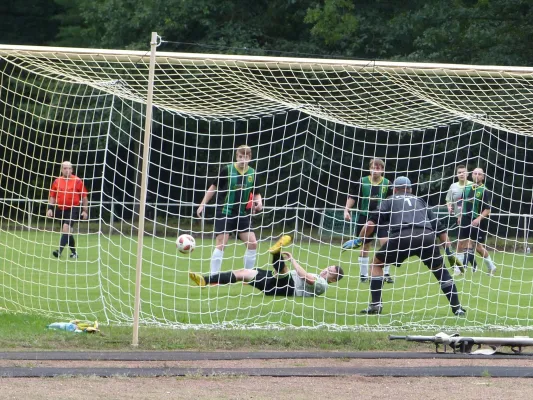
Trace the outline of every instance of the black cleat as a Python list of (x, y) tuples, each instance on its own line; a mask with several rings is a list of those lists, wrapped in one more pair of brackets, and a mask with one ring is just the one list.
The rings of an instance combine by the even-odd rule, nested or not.
[(375, 314), (381, 314), (382, 310), (382, 306), (380, 305), (374, 305), (370, 304), (367, 308), (361, 311), (361, 314), (368, 314), (366, 315)]
[(74, 253), (71, 253), (70, 256), (71, 259), (78, 259), (78, 255), (75, 251)]
[(384, 277), (384, 282), (387, 283), (391, 284), (395, 282), (394, 281), (392, 277), (391, 278), (390, 274), (385, 274)]
[(54, 257), (59, 258), (61, 254), (60, 254), (58, 250), (54, 250), (52, 253)]
[(464, 310), (464, 309), (460, 307), (454, 311), (454, 315), (460, 317), (464, 317), (466, 314), (466, 310)]
[(360, 276), (360, 281), (361, 283), (365, 283), (368, 282), (369, 278), (367, 277), (369, 276), (363, 275)]

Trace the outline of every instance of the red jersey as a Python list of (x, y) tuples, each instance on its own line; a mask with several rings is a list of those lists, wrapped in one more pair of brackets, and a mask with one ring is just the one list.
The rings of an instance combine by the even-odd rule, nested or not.
[(75, 206), (79, 206), (81, 198), (86, 198), (88, 193), (88, 192), (81, 179), (74, 175), (71, 175), (68, 179), (61, 176), (53, 182), (50, 192), (50, 197), (55, 198), (58, 208), (62, 210), (71, 208)]

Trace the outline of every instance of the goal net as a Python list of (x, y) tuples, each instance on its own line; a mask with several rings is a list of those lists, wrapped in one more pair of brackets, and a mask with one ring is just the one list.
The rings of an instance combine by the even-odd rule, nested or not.
[[(156, 58), (146, 203), (141, 205), (142, 159), (150, 57), (144, 52), (12, 46), (0, 46), (0, 309), (123, 324), (133, 323), (137, 248), (142, 245), (140, 323), (173, 327), (318, 328), (345, 330), (440, 329), (444, 328), (526, 330), (533, 326), (532, 288), (533, 268), (529, 242), (533, 179), (533, 69), (450, 65), (247, 57), (157, 52)], [(389, 271), (394, 283), (384, 283), (382, 315), (360, 315), (370, 300), (369, 282), (361, 282), (360, 250), (341, 252), (341, 243), (356, 236), (360, 202), (356, 202), (347, 221), (344, 211), (348, 196), (356, 192), (361, 179), (369, 175), (369, 162), (376, 157), (385, 161), (384, 178), (410, 177), (415, 195), (423, 198), (448, 228), (454, 249), (457, 243), (456, 218), (448, 212), (446, 197), (450, 185), (456, 181), (456, 167), (483, 168), (492, 205), (483, 245), (498, 270), (489, 276), (481, 249), (475, 256), (477, 271), (470, 264), (465, 273), (454, 277), (466, 318), (456, 318), (432, 273), (416, 257)], [(235, 161), (235, 149), (242, 145), (251, 146), (257, 191), (263, 198), (263, 210), (251, 217), (258, 244), (255, 267), (271, 270), (270, 246), (283, 234), (292, 235), (292, 244), (286, 248), (307, 272), (317, 274), (328, 265), (341, 265), (346, 277), (330, 285), (324, 294), (313, 297), (269, 296), (249, 284), (236, 283), (199, 287), (189, 280), (189, 271), (208, 275), (215, 244), (214, 218), (218, 204), (213, 198), (200, 218), (196, 208), (222, 167)], [(46, 217), (51, 184), (61, 173), (61, 162), (69, 160), (89, 191), (89, 219), (74, 222), (72, 228), (78, 259), (71, 258), (68, 244), (58, 259), (53, 254), (60, 244), (61, 219)], [(223, 251), (222, 272), (244, 268), (246, 245), (232, 235)], [(187, 233), (196, 238), (196, 249), (188, 255), (177, 253), (176, 235)], [(138, 242), (139, 210), (145, 206), (144, 237)]]

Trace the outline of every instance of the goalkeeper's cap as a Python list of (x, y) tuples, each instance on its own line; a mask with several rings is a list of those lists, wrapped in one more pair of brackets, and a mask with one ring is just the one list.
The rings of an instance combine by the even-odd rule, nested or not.
[(396, 178), (393, 183), (394, 188), (398, 188), (402, 187), (407, 188), (411, 188), (411, 183), (410, 179), (404, 176), (402, 176), (397, 178)]

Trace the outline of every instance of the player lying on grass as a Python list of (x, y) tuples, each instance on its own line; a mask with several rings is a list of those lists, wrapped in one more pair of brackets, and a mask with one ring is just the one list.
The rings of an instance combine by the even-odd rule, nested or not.
[(393, 182), (394, 194), (382, 202), (376, 211), (371, 212), (369, 219), (360, 233), (361, 238), (355, 239), (357, 248), (364, 243), (364, 238), (370, 236), (377, 225), (385, 224), (389, 225), (389, 239), (375, 254), (371, 270), (371, 280), (370, 284), (371, 296), (371, 302), (367, 309), (361, 311), (365, 314), (381, 314), (382, 308), (383, 264), (393, 264), (400, 266), (408, 257), (417, 256), (429, 268), (439, 283), (442, 291), (448, 299), (453, 313), (457, 316), (464, 316), (465, 312), (460, 303), (456, 286), (449, 272), (445, 266), (436, 241), (438, 235), (440, 239), (445, 241), (446, 247), (450, 247), (445, 228), (423, 200), (411, 194), (411, 181), (406, 177), (399, 177)]
[[(321, 271), (319, 275), (306, 272), (292, 256), (290, 252), (281, 252), (282, 247), (290, 245), (292, 238), (285, 234), (268, 250), (272, 255), (272, 264), (274, 271), (259, 268), (251, 269), (241, 269), (233, 271), (223, 272), (203, 276), (196, 273), (190, 272), (188, 277), (199, 286), (205, 286), (211, 284), (228, 284), (243, 281), (270, 296), (286, 296), (305, 297), (321, 295), (326, 291), (328, 284), (336, 282), (343, 278), (344, 273), (341, 267), (334, 265), (328, 267)], [(286, 261), (290, 261), (293, 270), (287, 266)]]

